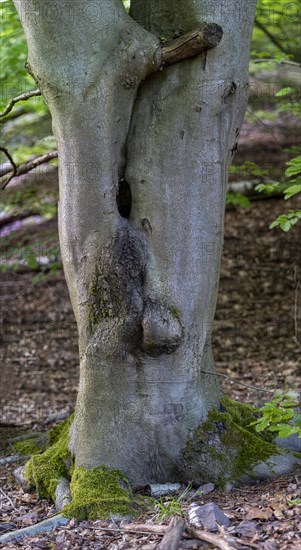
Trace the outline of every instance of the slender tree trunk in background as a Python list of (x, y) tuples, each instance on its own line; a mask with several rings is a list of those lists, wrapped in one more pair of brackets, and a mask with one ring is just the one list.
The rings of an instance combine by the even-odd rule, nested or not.
[[(215, 376), (203, 374), (202, 370), (214, 372), (210, 338), (217, 296), (228, 168), (245, 112), (248, 93), (248, 70), (249, 50), (256, 0), (132, 0), (131, 17), (126, 14), (120, 0), (70, 0), (46, 2), (42, 0), (15, 0), (27, 37), (29, 49), (29, 68), (38, 83), (51, 111), (60, 160), (59, 232), (65, 273), (79, 330), (80, 364), (80, 384), (70, 445), (77, 465), (89, 468), (104, 464), (121, 469), (134, 485), (185, 478), (182, 455), (188, 436), (205, 419), (209, 409), (218, 405), (220, 393)], [(153, 60), (161, 37), (168, 41), (201, 27), (204, 22), (219, 24), (223, 30), (223, 39), (217, 47), (155, 72)], [(131, 204), (119, 213), (117, 195), (120, 202), (131, 190)]]

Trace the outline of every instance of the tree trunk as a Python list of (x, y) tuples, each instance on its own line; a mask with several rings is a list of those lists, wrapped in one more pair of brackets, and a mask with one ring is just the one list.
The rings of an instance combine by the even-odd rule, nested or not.
[[(210, 338), (217, 296), (223, 227), (227, 174), (245, 111), (248, 93), (248, 68), (249, 50), (256, 0), (163, 0), (132, 0), (131, 17), (127, 15), (120, 1), (72, 0), (45, 2), (41, 0), (15, 0), (28, 39), (29, 51), (28, 65), (49, 105), (59, 152), (60, 175), (59, 232), (64, 268), (79, 331), (80, 365), (80, 384), (70, 445), (77, 465), (89, 468), (105, 464), (123, 471), (135, 487), (151, 481), (164, 482), (187, 478), (183, 462), (183, 451), (190, 433), (205, 419), (209, 410), (218, 405), (220, 394), (215, 377), (201, 372), (214, 372)], [(223, 38), (218, 46), (155, 72), (160, 38), (167, 42), (202, 27), (204, 22), (219, 24), (223, 30)]]

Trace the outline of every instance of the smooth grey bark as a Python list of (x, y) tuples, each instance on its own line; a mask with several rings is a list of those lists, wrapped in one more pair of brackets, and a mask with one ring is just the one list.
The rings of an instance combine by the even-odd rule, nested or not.
[[(182, 466), (182, 453), (189, 434), (204, 420), (209, 409), (218, 405), (220, 393), (215, 376), (202, 374), (202, 370), (214, 372), (210, 339), (218, 288), (227, 174), (245, 111), (248, 93), (248, 59), (256, 0), (236, 0), (133, 0), (130, 18), (119, 0), (70, 0), (46, 2), (42, 0), (15, 0), (27, 37), (29, 49), (29, 66), (50, 108), (59, 151), (60, 179), (59, 232), (65, 273), (78, 326), (81, 368), (79, 391), (71, 440), (71, 448), (78, 466), (92, 467), (104, 464), (121, 469), (135, 486), (151, 481), (162, 482), (186, 478)], [(222, 25), (224, 34), (221, 44), (216, 48), (154, 74), (153, 59), (161, 37), (168, 39), (198, 28), (204, 21)], [(128, 181), (132, 195), (132, 209), (129, 219), (122, 218), (115, 203), (120, 179)]]

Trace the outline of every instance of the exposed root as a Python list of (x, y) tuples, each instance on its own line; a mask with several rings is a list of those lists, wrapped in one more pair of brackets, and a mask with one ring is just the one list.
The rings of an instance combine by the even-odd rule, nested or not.
[(16, 530), (0, 536), (0, 544), (5, 544), (16, 541), (20, 541), (28, 537), (34, 536), (42, 533), (49, 532), (58, 527), (69, 524), (68, 523), (70, 520), (62, 515), (56, 515), (41, 522), (32, 526)]
[(27, 460), (31, 457), (28, 456), (14, 455), (10, 456), (8, 456), (6, 457), (0, 458), (0, 466), (6, 465)]

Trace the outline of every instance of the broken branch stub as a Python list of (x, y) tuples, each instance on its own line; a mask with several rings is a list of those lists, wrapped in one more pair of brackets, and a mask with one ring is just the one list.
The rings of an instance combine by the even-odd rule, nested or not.
[(202, 28), (189, 32), (167, 44), (159, 47), (155, 54), (155, 62), (156, 70), (184, 60), (194, 56), (205, 50), (207, 50), (217, 46), (221, 41), (223, 34), (223, 30), (221, 26), (214, 23), (205, 23)]

